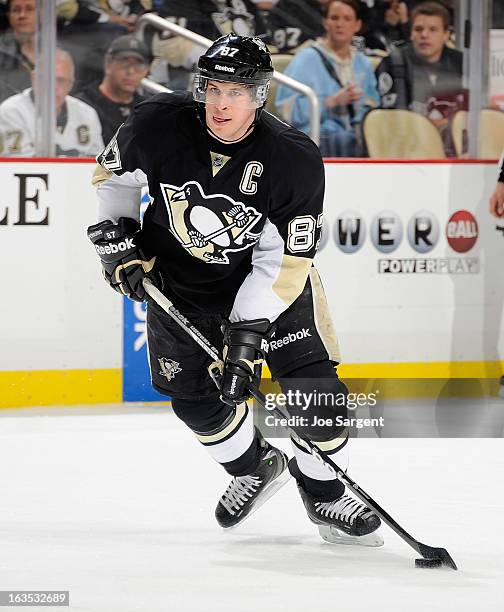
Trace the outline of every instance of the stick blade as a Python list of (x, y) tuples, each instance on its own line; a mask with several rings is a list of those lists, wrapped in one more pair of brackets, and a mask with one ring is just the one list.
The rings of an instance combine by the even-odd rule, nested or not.
[(454, 561), (446, 549), (442, 548), (435, 547), (431, 547), (427, 545), (419, 543), (419, 551), (422, 556), (426, 559), (436, 560), (440, 561), (443, 566), (456, 570), (458, 569)]

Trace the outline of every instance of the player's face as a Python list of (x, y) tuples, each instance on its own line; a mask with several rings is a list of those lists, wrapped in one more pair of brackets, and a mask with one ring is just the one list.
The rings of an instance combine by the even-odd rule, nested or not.
[(327, 18), (324, 21), (324, 26), (326, 30), (329, 43), (334, 46), (340, 47), (350, 45), (353, 37), (361, 28), (361, 22), (358, 18), (354, 10), (349, 6), (341, 2), (336, 1), (330, 4)]
[(449, 36), (449, 31), (445, 30), (443, 21), (441, 17), (436, 15), (424, 15), (420, 14), (415, 17), (412, 27), (411, 40), (416, 54), (426, 61), (431, 62), (437, 61), (440, 57), (443, 51), (444, 46), (447, 41)]
[(135, 56), (118, 54), (107, 61), (105, 67), (105, 74), (112, 88), (118, 90), (122, 93), (133, 94), (138, 88), (142, 79), (147, 75), (149, 68), (148, 63)]
[(9, 22), (11, 27), (16, 34), (33, 34), (36, 29), (36, 0), (11, 0), (10, 9), (8, 15)]
[(207, 86), (205, 103), (206, 123), (210, 130), (217, 136), (225, 140), (237, 140), (246, 134), (255, 117), (256, 108), (252, 107), (253, 103), (249, 88), (245, 85), (237, 83), (210, 81)]

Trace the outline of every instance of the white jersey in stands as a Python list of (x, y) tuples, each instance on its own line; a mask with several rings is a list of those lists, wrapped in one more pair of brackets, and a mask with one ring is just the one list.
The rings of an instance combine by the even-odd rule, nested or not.
[[(104, 147), (101, 132), (101, 125), (96, 111), (89, 105), (71, 96), (66, 96), (63, 107), (58, 115), (56, 139), (57, 154), (64, 156), (94, 156), (100, 153)], [(35, 154), (35, 108), (31, 87), (5, 100), (0, 106), (0, 155), (9, 156), (31, 156)]]

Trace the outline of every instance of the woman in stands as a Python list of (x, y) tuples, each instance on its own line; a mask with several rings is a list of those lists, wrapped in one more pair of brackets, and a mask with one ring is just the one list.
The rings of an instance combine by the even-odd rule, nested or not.
[[(355, 0), (332, 0), (323, 7), (325, 36), (317, 41), (312, 47), (301, 50), (294, 58), (284, 73), (314, 89), (319, 99), (321, 111), (321, 129), (320, 148), (323, 155), (336, 157), (343, 156), (351, 157), (361, 155), (360, 138), (360, 126), (364, 116), (370, 109), (379, 105), (379, 97), (376, 80), (370, 60), (352, 47), (352, 39), (361, 28), (362, 24), (359, 18), (359, 3)], [(276, 105), (282, 117), (295, 127), (305, 132), (309, 131), (310, 108), (306, 97), (285, 86), (280, 86), (277, 94)]]

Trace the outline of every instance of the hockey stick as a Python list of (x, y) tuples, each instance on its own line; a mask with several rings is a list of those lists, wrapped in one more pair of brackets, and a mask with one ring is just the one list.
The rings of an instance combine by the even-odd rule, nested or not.
[[(236, 226), (236, 222), (233, 222), (228, 225), (216, 230), (210, 234), (201, 237), (207, 242), (207, 243), (217, 237), (231, 229), (232, 229)], [(188, 248), (196, 245), (191, 241), (190, 243), (186, 243), (182, 244), (183, 247)]]
[[(422, 543), (414, 538), (403, 528), (367, 493), (327, 455), (307, 438), (296, 431), (291, 426), (287, 426), (288, 431), (297, 444), (301, 446), (320, 462), (324, 463), (331, 473), (340, 480), (364, 503), (369, 507), (401, 538), (424, 558), (415, 561), (417, 567), (433, 567), (442, 565), (456, 570), (457, 566), (446, 549), (438, 547), (432, 547)], [(144, 279), (143, 284), (147, 293), (185, 332), (189, 334), (202, 349), (217, 363), (222, 362), (218, 352), (210, 343), (174, 306), (170, 300), (155, 287), (149, 279)], [(259, 405), (265, 408), (266, 401), (264, 395), (258, 390), (250, 388), (250, 392)], [(217, 364), (210, 373), (219, 390), (221, 374)], [(271, 411), (282, 418), (288, 419), (290, 415), (283, 407), (275, 406)], [(431, 562), (423, 562), (424, 559)]]

